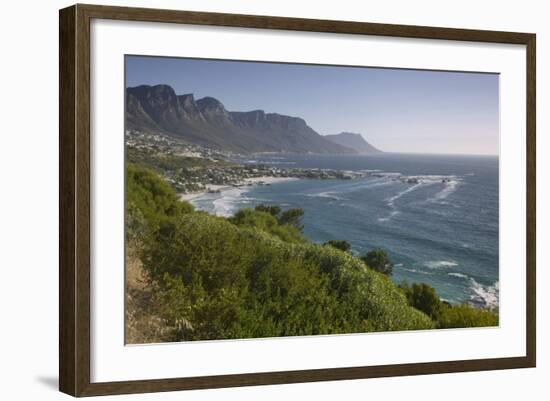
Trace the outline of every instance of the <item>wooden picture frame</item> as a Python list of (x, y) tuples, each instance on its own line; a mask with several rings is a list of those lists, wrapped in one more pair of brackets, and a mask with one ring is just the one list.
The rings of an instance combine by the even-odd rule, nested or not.
[[(444, 373), (534, 367), (536, 363), (536, 343), (535, 202), (536, 191), (535, 160), (535, 47), (536, 39), (535, 34), (338, 21), (228, 14), (87, 5), (79, 4), (60, 10), (59, 19), (60, 36), (59, 105), (60, 138), (59, 193), (59, 253), (60, 257), (59, 328), (59, 391), (75, 396), (87, 396), (259, 385)], [(526, 356), (513, 357), (358, 367), (352, 367), (242, 374), (94, 383), (90, 381), (91, 345), (90, 322), (90, 63), (90, 20), (101, 19), (199, 25), (351, 34), (526, 45), (527, 101), (526, 131), (527, 135), (527, 191), (526, 195), (527, 211), (525, 276), (526, 274)]]

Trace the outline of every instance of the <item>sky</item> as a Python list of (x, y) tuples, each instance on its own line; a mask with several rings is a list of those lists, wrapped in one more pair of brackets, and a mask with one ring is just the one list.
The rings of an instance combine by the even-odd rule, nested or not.
[(350, 132), (359, 133), (371, 144), (386, 152), (453, 154), (474, 154), (497, 155), (499, 148), (499, 74), (400, 69), (272, 63), (160, 57), (126, 56), (126, 86), (166, 84), (172, 86), (178, 95), (193, 93), (196, 99), (209, 95), (221, 101), (229, 111), (261, 110), (303, 118), (309, 126), (322, 135)]

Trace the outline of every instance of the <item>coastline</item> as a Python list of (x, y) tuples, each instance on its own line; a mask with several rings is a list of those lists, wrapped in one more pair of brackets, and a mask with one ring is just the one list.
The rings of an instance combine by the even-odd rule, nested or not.
[(189, 202), (200, 198), (209, 193), (219, 193), (228, 190), (236, 188), (251, 186), (262, 185), (270, 185), (275, 183), (296, 180), (299, 178), (291, 177), (285, 177), (263, 176), (244, 179), (242, 182), (232, 185), (216, 185), (210, 184), (206, 185), (205, 189), (201, 191), (196, 192), (184, 193), (179, 193), (180, 200)]
[[(234, 174), (224, 181), (217, 180), (218, 185), (207, 184), (197, 192), (179, 194), (180, 199), (188, 201), (197, 209), (222, 217), (230, 217), (241, 208), (250, 208), (261, 203), (307, 208), (310, 233), (309, 239), (318, 243), (328, 240), (327, 232), (335, 238), (349, 239), (358, 252), (378, 247), (377, 239), (380, 232), (391, 232), (394, 237), (406, 236), (409, 226), (429, 224), (438, 229), (446, 226), (456, 213), (463, 211), (467, 219), (471, 191), (475, 194), (480, 183), (490, 185), (483, 173), (494, 171), (482, 161), (475, 165), (467, 163), (455, 165), (451, 168), (438, 160), (428, 159), (429, 164), (421, 169), (409, 166), (407, 157), (401, 165), (393, 159), (385, 163), (366, 161), (359, 161), (352, 165), (330, 161), (325, 164), (319, 163), (319, 168), (305, 167), (295, 167), (296, 176), (288, 177), (288, 171), (273, 170), (272, 174), (266, 170), (250, 171), (247, 179)], [(476, 242), (476, 231), (467, 230), (453, 249), (447, 249), (444, 253), (432, 243), (429, 250), (425, 244), (413, 251), (402, 251), (407, 245), (394, 244), (392, 250), (396, 249), (393, 259), (397, 265), (392, 280), (398, 284), (403, 281), (425, 283), (437, 289), (439, 297), (452, 304), (466, 303), (478, 309), (498, 310), (499, 302), (498, 274), (489, 273), (487, 278), (484, 269), (487, 262), (478, 259), (484, 257)], [(309, 172), (323, 172), (329, 170), (349, 173), (351, 178), (336, 180), (307, 177)], [(286, 194), (287, 186), (264, 186), (289, 180), (304, 181), (305, 191), (297, 181)], [(345, 212), (348, 206), (354, 209), (354, 218)], [(418, 218), (425, 210), (428, 214), (423, 222)], [(435, 240), (439, 243), (449, 240), (444, 236)], [(457, 255), (462, 248), (467, 248), (467, 254)], [(337, 219), (347, 223), (337, 228)], [(408, 219), (409, 224), (403, 225), (403, 219)], [(358, 177), (352, 175), (358, 172), (364, 175)], [(354, 181), (354, 178), (364, 178), (364, 181)]]

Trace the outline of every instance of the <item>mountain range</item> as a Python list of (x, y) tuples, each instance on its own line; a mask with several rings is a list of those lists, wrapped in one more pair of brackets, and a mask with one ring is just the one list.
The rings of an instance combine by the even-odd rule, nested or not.
[[(212, 97), (206, 97), (196, 100), (192, 94), (177, 95), (170, 85), (142, 85), (126, 88), (126, 129), (160, 132), (183, 139), (189, 142), (212, 148), (240, 153), (269, 152), (296, 153), (337, 154), (372, 153), (378, 151), (359, 135), (352, 137), (347, 133), (322, 137), (301, 118), (256, 110), (245, 112), (229, 112), (220, 101)], [(361, 138), (365, 142), (358, 147)]]

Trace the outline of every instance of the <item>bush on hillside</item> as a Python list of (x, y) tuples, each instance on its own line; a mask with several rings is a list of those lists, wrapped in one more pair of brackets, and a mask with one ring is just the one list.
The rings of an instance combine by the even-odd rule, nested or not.
[(331, 246), (344, 252), (351, 252), (351, 245), (348, 241), (342, 240), (329, 240), (322, 245), (327, 246)]

